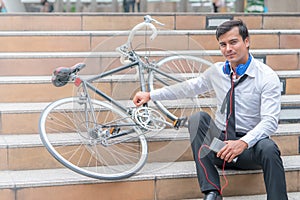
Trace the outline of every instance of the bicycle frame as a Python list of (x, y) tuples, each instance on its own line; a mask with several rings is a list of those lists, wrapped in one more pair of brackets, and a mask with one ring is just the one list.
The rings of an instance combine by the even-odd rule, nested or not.
[(96, 87), (91, 83), (97, 80), (113, 74), (127, 69), (136, 66), (138, 66), (138, 72), (140, 83), (141, 91), (146, 91), (146, 85), (145, 87), (146, 82), (144, 78), (142, 70), (143, 70), (143, 65), (142, 61), (138, 60), (140, 61), (135, 61), (129, 64), (121, 66), (116, 68), (102, 73), (91, 78), (84, 80), (79, 77), (75, 78), (78, 79), (79, 78), (81, 83), (82, 83), (86, 90), (87, 87), (98, 95), (102, 97), (109, 102), (116, 106), (124, 112), (131, 114), (130, 110), (129, 110), (124, 106), (117, 101), (112, 98)]
[[(85, 92), (86, 91), (90, 90), (98, 95), (103, 98), (114, 106), (132, 117), (136, 117), (136, 112), (138, 112), (140, 108), (135, 110), (129, 109), (93, 85), (92, 83), (97, 80), (133, 67), (137, 67), (138, 79), (140, 86), (140, 91), (145, 92), (147, 91), (144, 69), (152, 71), (165, 77), (176, 82), (180, 82), (182, 81), (173, 76), (159, 69), (153, 64), (148, 62), (147, 57), (143, 57), (139, 55), (133, 50), (131, 46), (131, 42), (136, 32), (140, 29), (144, 27), (150, 28), (153, 32), (150, 39), (154, 39), (157, 34), (157, 30), (155, 26), (151, 23), (152, 21), (162, 25), (162, 24), (148, 16), (145, 16), (145, 21), (135, 26), (130, 33), (128, 39), (127, 43), (121, 46), (116, 49), (121, 55), (120, 61), (123, 65), (113, 69), (106, 71), (87, 79), (82, 79), (77, 73), (86, 65), (79, 66), (79, 69), (76, 65), (70, 69), (61, 68), (63, 69), (57, 71), (58, 79), (58, 86), (62, 86), (66, 84), (66, 78), (69, 78), (69, 80), (75, 80), (75, 84), (78, 88), (81, 84)], [(158, 102), (154, 102), (155, 104), (160, 110), (169, 119), (173, 121), (173, 124), (168, 122), (164, 119), (164, 124), (177, 129), (182, 125), (180, 124), (184, 124), (187, 119), (186, 117), (178, 117), (171, 113), (164, 107)], [(147, 114), (149, 110), (147, 102), (142, 108), (144, 108)], [(91, 97), (87, 91), (86, 97), (91, 105)], [(158, 78), (157, 80), (165, 85), (169, 84), (165, 81)], [(141, 125), (139, 120), (137, 120), (135, 125)], [(142, 58), (146, 58), (145, 62)], [(130, 62), (130, 64), (124, 64)], [(148, 82), (150, 88), (150, 83)], [(161, 114), (158, 115), (162, 116)]]

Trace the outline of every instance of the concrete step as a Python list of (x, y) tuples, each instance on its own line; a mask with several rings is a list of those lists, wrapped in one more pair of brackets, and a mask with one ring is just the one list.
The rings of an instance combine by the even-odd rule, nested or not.
[[(22, 81), (14, 79), (15, 82), (5, 83), (11, 77), (5, 77), (5, 81), (0, 85), (0, 92), (6, 91), (3, 99), (8, 102), (0, 100), (0, 134), (0, 199), (10, 200), (21, 199), (25, 200), (80, 199), (171, 199), (202, 198), (198, 187), (194, 164), (191, 160), (191, 152), (189, 148), (188, 134), (186, 130), (181, 130), (183, 134), (178, 134), (171, 130), (166, 130), (162, 133), (149, 138), (149, 161), (139, 174), (125, 180), (113, 181), (94, 180), (77, 174), (61, 166), (46, 150), (39, 139), (38, 130), (38, 119), (43, 108), (56, 98), (47, 99), (47, 93), (58, 93), (54, 97), (59, 98), (72, 95), (72, 85), (51, 91), (49, 77), (56, 66), (70, 66), (78, 62), (85, 62), (91, 67), (85, 74), (95, 74), (107, 69), (107, 65), (114, 67), (119, 65), (117, 53), (113, 52), (115, 48), (126, 41), (128, 30), (141, 21), (143, 14), (85, 14), (81, 13), (71, 14), (58, 13), (52, 14), (36, 13), (38, 14), (7, 14), (0, 17), (0, 29), (8, 32), (1, 32), (0, 62), (1, 68), (0, 76), (48, 76), (40, 82), (39, 77), (24, 84), (25, 77)], [(299, 69), (299, 50), (295, 41), (299, 41), (299, 31), (293, 32), (285, 29), (299, 29), (298, 14), (288, 14), (284, 15), (272, 14), (257, 15), (231, 14), (227, 16), (244, 19), (253, 30), (251, 47), (257, 47), (252, 52), (277, 70), (294, 70)], [(195, 32), (191, 31), (174, 31), (172, 36), (168, 31), (161, 31), (162, 37), (156, 39), (153, 48), (179, 50), (174, 52), (205, 56), (212, 61), (223, 60), (219, 51), (215, 50), (215, 39), (212, 31)], [(273, 136), (282, 150), (287, 176), (289, 192), (299, 191), (299, 124), (281, 124), (277, 134)], [(229, 185), (225, 192), (225, 196), (234, 196), (260, 194), (265, 193), (262, 178), (261, 171), (226, 171), (229, 181)], [(188, 30), (202, 30), (207, 29), (206, 20), (216, 14), (155, 14), (154, 18), (166, 24), (165, 29)], [(296, 114), (300, 101), (298, 95), (283, 96), (283, 107), (288, 108), (282, 111), (281, 120), (287, 116), (300, 117)], [(298, 83), (298, 76), (292, 78), (287, 74), (282, 73), (287, 87)], [(174, 42), (163, 42), (175, 40), (183, 43), (177, 47), (171, 48)], [(127, 30), (122, 32), (116, 31), (115, 37), (111, 37), (112, 30)], [(133, 106), (131, 101), (123, 101), (124, 105)], [(288, 90), (298, 94), (295, 86)], [(109, 85), (102, 88), (115, 88), (108, 80)], [(159, 57), (166, 55), (154, 52), (154, 56)], [(249, 182), (253, 183), (253, 188), (248, 187)], [(31, 98), (24, 93), (31, 93)], [(278, 32), (270, 30), (278, 28)], [(107, 52), (108, 45), (111, 52)], [(260, 29), (266, 29), (263, 33)], [(101, 30), (106, 30), (106, 34)]]
[[(37, 102), (38, 103), (0, 103), (1, 117), (1, 121), (0, 134), (30, 134), (39, 132), (37, 127), (39, 118), (42, 111), (50, 102), (45, 102), (41, 103)], [(280, 118), (286, 121), (289, 119), (289, 115), (293, 114), (291, 120), (299, 121), (298, 109), (300, 102), (300, 95), (283, 95), (282, 98), (282, 106), (286, 110), (282, 110)], [(203, 100), (199, 100), (199, 104), (196, 105), (201, 105), (210, 109), (215, 106), (214, 99), (207, 98)], [(179, 106), (183, 106), (188, 109), (191, 105), (194, 109), (194, 104), (192, 105), (188, 102), (182, 101), (182, 105), (179, 105), (177, 101), (175, 106), (173, 101), (167, 102), (167, 104), (169, 109), (176, 108)], [(135, 107), (131, 100), (120, 100), (119, 102), (125, 106), (133, 108)], [(151, 102), (149, 103), (150, 107), (155, 105)]]
[[(51, 76), (2, 76), (0, 79), (0, 93), (2, 94), (0, 98), (0, 102), (4, 103), (23, 102), (48, 102), (53, 101), (57, 99), (71, 96), (75, 94), (77, 88), (73, 84), (69, 84), (63, 87), (54, 87), (51, 81)], [(102, 90), (107, 94), (115, 99), (123, 100), (128, 99), (132, 99), (134, 95), (139, 88), (139, 83), (137, 80), (137, 74), (125, 74), (123, 75), (114, 75), (103, 78), (96, 82), (98, 88)], [(286, 71), (276, 71), (282, 82), (282, 93), (286, 95), (299, 95), (300, 93), (298, 86), (300, 83), (300, 70), (290, 70)], [(86, 78), (91, 76), (82, 76)]]
[[(8, 135), (0, 135), (0, 170), (20, 170), (39, 169), (60, 168), (63, 166), (51, 156), (43, 145), (38, 134), (12, 134)], [(186, 128), (182, 128), (177, 131), (173, 129), (165, 129), (158, 133), (147, 133), (146, 136), (149, 147), (148, 162), (168, 162), (189, 161), (193, 160), (192, 153), (190, 147), (189, 135)], [(299, 155), (300, 124), (280, 124), (276, 133), (272, 137), (281, 150), (282, 155), (286, 156), (291, 155)], [(80, 144), (78, 141), (69, 140), (67, 141), (64, 140), (64, 146)]]
[[(195, 166), (193, 161), (187, 161), (183, 162), (163, 163), (149, 163), (139, 172), (135, 175), (125, 180), (113, 181), (96, 180), (79, 175), (65, 168), (59, 169), (35, 170), (5, 171), (0, 171), (0, 194), (3, 199), (8, 200), (13, 200), (17, 197), (26, 200), (45, 199), (43, 200), (62, 199), (71, 199), (75, 200), (88, 199), (117, 199), (138, 199), (151, 200), (155, 199), (170, 200), (182, 199), (201, 198), (202, 196), (198, 186), (196, 175)], [(225, 174), (229, 182), (228, 186), (224, 191), (224, 196), (238, 196), (247, 195), (264, 194), (265, 192), (262, 174), (261, 170), (249, 170), (245, 171), (225, 170)], [(287, 185), (288, 192), (295, 192), (300, 191), (298, 183), (299, 182), (300, 156), (283, 156), (283, 160), (286, 173)]]
[[(0, 48), (0, 52), (68, 52), (103, 51), (114, 51), (116, 47), (126, 43), (130, 31), (121, 31), (116, 28), (114, 31), (32, 31), (28, 32), (14, 31), (0, 32), (0, 41), (2, 45)], [(164, 27), (156, 26), (159, 30), (158, 35), (153, 41), (149, 39), (151, 32), (147, 32), (146, 38), (144, 31), (138, 32), (134, 38), (132, 45), (135, 48), (142, 48), (141, 44), (145, 43), (146, 39), (148, 47), (164, 49), (165, 50), (197, 50), (201, 49), (206, 50), (215, 50), (219, 49), (218, 43), (215, 36), (215, 30), (169, 30)], [(270, 30), (250, 29), (251, 41), (251, 49), (295, 49), (299, 47), (296, 44), (300, 41), (299, 30)], [(127, 30), (131, 30), (133, 26), (132, 27)], [(172, 41), (178, 41), (175, 43)]]
[[(82, 62), (86, 63), (88, 67), (81, 72), (84, 74), (96, 74), (105, 70), (121, 66), (120, 59), (120, 54), (114, 51), (106, 52), (99, 50), (95, 51), (75, 52), (18, 52), (14, 53), (10, 52), (6, 52), (0, 53), (0, 59), (1, 69), (0, 76), (45, 76), (50, 75), (55, 68), (62, 66), (72, 66), (77, 63)], [(254, 49), (250, 51), (254, 56), (267, 64), (275, 70), (297, 70), (300, 68), (299, 55), (300, 49)], [(219, 50), (172, 50), (168, 48), (166, 50), (152, 51), (150, 55), (153, 60), (157, 61), (169, 55), (189, 55), (198, 56), (204, 59), (211, 61), (212, 63), (220, 61), (225, 61)], [(124, 43), (118, 43), (112, 48), (114, 49)], [(161, 49), (163, 48), (159, 47), (157, 48)]]
[[(145, 13), (75, 13), (9, 13), (9, 15), (4, 15), (0, 20), (0, 30), (7, 31), (77, 31), (112, 30), (128, 30), (136, 24), (141, 22)], [(297, 19), (299, 18), (299, 13), (259, 13), (250, 15), (246, 13), (226, 13), (226, 15), (223, 13), (199, 13), (150, 13), (153, 18), (165, 24), (168, 29), (181, 30), (204, 30), (208, 28), (213, 28), (222, 21), (232, 18), (237, 19), (241, 19), (248, 24), (249, 29), (300, 29), (300, 25)]]

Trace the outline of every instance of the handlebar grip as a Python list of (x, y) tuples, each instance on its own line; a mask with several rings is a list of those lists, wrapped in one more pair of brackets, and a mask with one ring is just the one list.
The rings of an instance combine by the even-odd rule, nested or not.
[(151, 40), (154, 40), (157, 36), (158, 35), (156, 27), (152, 24), (149, 24), (149, 25), (153, 32), (151, 36), (150, 37)]
[(145, 27), (149, 27), (152, 31), (153, 32), (151, 36), (150, 37), (151, 40), (154, 40), (157, 35), (157, 31), (156, 27), (153, 24), (149, 23), (143, 22), (139, 24), (134, 27), (130, 33), (126, 44), (124, 44), (128, 47), (129, 47), (131, 42), (132, 42), (133, 38), (138, 30), (139, 30)]

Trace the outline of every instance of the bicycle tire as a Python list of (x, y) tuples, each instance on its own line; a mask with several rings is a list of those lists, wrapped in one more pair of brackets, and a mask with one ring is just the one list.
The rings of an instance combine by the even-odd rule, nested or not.
[[(203, 59), (199, 57), (184, 55), (174, 55), (161, 59), (156, 65), (156, 70), (150, 70), (148, 79), (149, 89), (150, 91), (166, 86), (171, 86), (180, 82), (186, 81), (186, 80), (200, 76), (204, 71), (214, 65), (210, 61)], [(186, 117), (197, 111), (205, 111), (211, 114), (215, 114), (215, 109), (211, 103), (211, 99), (214, 97), (214, 93), (212, 91), (211, 93), (207, 93), (200, 96), (199, 95), (192, 98), (176, 99), (176, 102), (171, 102), (166, 100), (162, 101), (154, 101), (155, 105), (171, 120), (174, 121), (181, 117)], [(172, 79), (176, 78), (176, 80)]]
[[(80, 174), (93, 178), (107, 180), (115, 180), (130, 177), (141, 169), (146, 162), (148, 149), (145, 137), (140, 129), (135, 126), (119, 126), (119, 132), (127, 130), (130, 134), (108, 139), (104, 139), (107, 134), (111, 137), (113, 133), (108, 133), (109, 129), (104, 127), (108, 127), (109, 123), (113, 123), (117, 121), (119, 125), (132, 124), (134, 123), (128, 115), (119, 109), (107, 103), (93, 99), (90, 101), (92, 105), (91, 107), (84, 101), (78, 97), (71, 97), (58, 100), (48, 105), (41, 114), (39, 124), (40, 137), (44, 145), (53, 157), (66, 167)], [(93, 113), (97, 121), (96, 125), (92, 120)], [(90, 111), (94, 108), (94, 112)]]

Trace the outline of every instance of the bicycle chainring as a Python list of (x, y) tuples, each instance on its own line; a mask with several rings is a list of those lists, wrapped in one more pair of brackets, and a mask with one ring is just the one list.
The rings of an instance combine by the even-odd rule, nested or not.
[(166, 124), (166, 119), (164, 118), (162, 114), (155, 110), (151, 108), (145, 107), (140, 107), (135, 110), (133, 114), (135, 120), (139, 125), (147, 130), (154, 131), (159, 131), (164, 129), (167, 123)]

